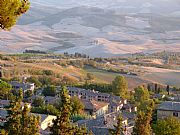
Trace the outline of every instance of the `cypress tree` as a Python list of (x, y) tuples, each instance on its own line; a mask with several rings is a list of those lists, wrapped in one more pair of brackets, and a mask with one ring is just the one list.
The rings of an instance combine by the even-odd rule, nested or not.
[(71, 109), (70, 95), (69, 97), (68, 92), (66, 88), (67, 87), (63, 87), (60, 94), (61, 100), (61, 106), (60, 111), (61, 113), (58, 117), (57, 115), (57, 119), (53, 121), (53, 126), (51, 127), (50, 128), (51, 133), (52, 131), (52, 135), (71, 135), (72, 133), (73, 128), (70, 122), (71, 112), (72, 107)]
[(152, 110), (153, 109), (149, 108), (145, 111), (139, 111), (137, 115), (136, 122), (135, 120), (135, 125), (133, 129), (133, 135), (151, 135), (152, 133), (152, 131), (150, 123), (152, 119)]
[(72, 109), (71, 104), (70, 97), (69, 95), (66, 87), (63, 87), (60, 93), (61, 101), (60, 112), (59, 116), (56, 117), (58, 118), (53, 121), (53, 125), (54, 126), (50, 127), (50, 130), (52, 135), (86, 135), (88, 134), (87, 131), (86, 127), (83, 126), (83, 127), (74, 126), (71, 122), (70, 120), (71, 116)]

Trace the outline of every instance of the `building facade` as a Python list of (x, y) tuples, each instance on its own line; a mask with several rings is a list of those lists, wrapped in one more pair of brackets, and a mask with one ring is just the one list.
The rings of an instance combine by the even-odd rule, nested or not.
[(180, 119), (180, 102), (169, 101), (165, 101), (167, 102), (163, 102), (162, 105), (161, 103), (157, 109), (157, 115), (158, 119), (162, 119), (168, 117), (172, 117), (170, 116), (176, 117)]

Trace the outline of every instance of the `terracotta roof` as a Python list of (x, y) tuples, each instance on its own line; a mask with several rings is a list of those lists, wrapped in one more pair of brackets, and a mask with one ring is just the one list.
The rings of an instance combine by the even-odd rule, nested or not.
[(110, 103), (96, 101), (94, 100), (89, 101), (91, 100), (82, 100), (83, 104), (84, 102), (85, 108), (86, 109), (96, 111), (102, 108), (103, 107), (108, 105)]

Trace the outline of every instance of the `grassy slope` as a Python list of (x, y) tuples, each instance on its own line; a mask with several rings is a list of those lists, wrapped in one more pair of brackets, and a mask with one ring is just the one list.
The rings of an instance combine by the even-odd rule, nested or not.
[(169, 72), (165, 73), (157, 72), (158, 73), (154, 73), (148, 74), (144, 77), (151, 80), (152, 80), (156, 82), (162, 83), (168, 85), (174, 86), (176, 87), (180, 87), (180, 71), (179, 73), (175, 72)]
[[(109, 83), (112, 82), (112, 81), (116, 76), (121, 75), (121, 74), (109, 72), (104, 71), (92, 68), (86, 68), (85, 70), (90, 73), (93, 73), (96, 77), (97, 78), (96, 81), (99, 82)], [(142, 84), (149, 82), (147, 81), (142, 79), (142, 78), (136, 76), (132, 76), (126, 75), (125, 76), (128, 82), (129, 88), (130, 89), (132, 89), (138, 86), (139, 85), (144, 85)]]
[[(54, 73), (59, 74), (63, 76), (68, 76), (78, 80), (80, 76), (81, 77), (85, 78), (87, 73), (93, 73), (95, 76), (96, 77), (95, 82), (102, 83), (111, 83), (114, 78), (118, 75), (121, 75), (117, 73), (108, 72), (92, 68), (87, 67), (89, 68), (82, 69), (71, 66), (65, 67), (60, 66), (54, 63), (52, 60), (48, 59), (49, 60), (36, 60), (36, 62), (32, 63), (27, 63), (16, 61), (0, 61), (0, 64), (8, 64), (13, 66), (11, 67), (6, 67), (6, 70), (13, 72), (17, 71), (18, 73), (19, 71), (20, 75), (23, 75), (22, 71), (29, 69), (46, 70), (52, 70)], [(179, 74), (173, 73), (174, 74), (154, 73), (153, 74), (149, 74), (143, 78), (142, 77), (132, 76), (125, 75), (126, 78), (129, 84), (129, 88), (132, 89), (137, 86), (148, 82), (146, 79), (152, 80), (160, 83), (173, 85), (179, 87), (180, 87), (179, 82)]]
[(0, 61), (0, 64), (7, 64), (12, 66), (10, 67), (6, 67), (6, 70), (13, 72), (16, 71), (20, 73), (22, 73), (22, 71), (30, 69), (39, 70), (52, 70), (54, 73), (67, 76), (71, 76), (72, 78), (76, 78), (76, 76), (78, 77), (83, 76), (81, 77), (86, 76), (86, 73), (81, 69), (70, 66), (66, 67), (63, 67), (53, 63), (54, 62), (48, 61), (42, 61), (38, 61), (35, 63), (28, 63), (20, 62), (4, 61)]

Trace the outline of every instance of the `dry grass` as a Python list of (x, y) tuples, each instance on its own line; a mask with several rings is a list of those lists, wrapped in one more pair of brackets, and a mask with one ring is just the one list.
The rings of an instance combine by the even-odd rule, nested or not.
[(3, 68), (6, 70), (12, 72), (18, 72), (20, 76), (21, 75), (22, 75), (24, 71), (31, 70), (37, 71), (38, 70), (50, 70), (54, 72), (56, 74), (58, 74), (62, 76), (66, 76), (71, 77), (75, 79), (79, 78), (80, 77), (84, 77), (86, 76), (86, 72), (83, 71), (83, 69), (81, 69), (71, 66), (63, 67), (54, 63), (53, 61), (37, 61), (33, 63), (27, 63), (16, 61), (2, 61), (1, 59), (0, 64), (3, 64), (10, 65), (10, 66)]

